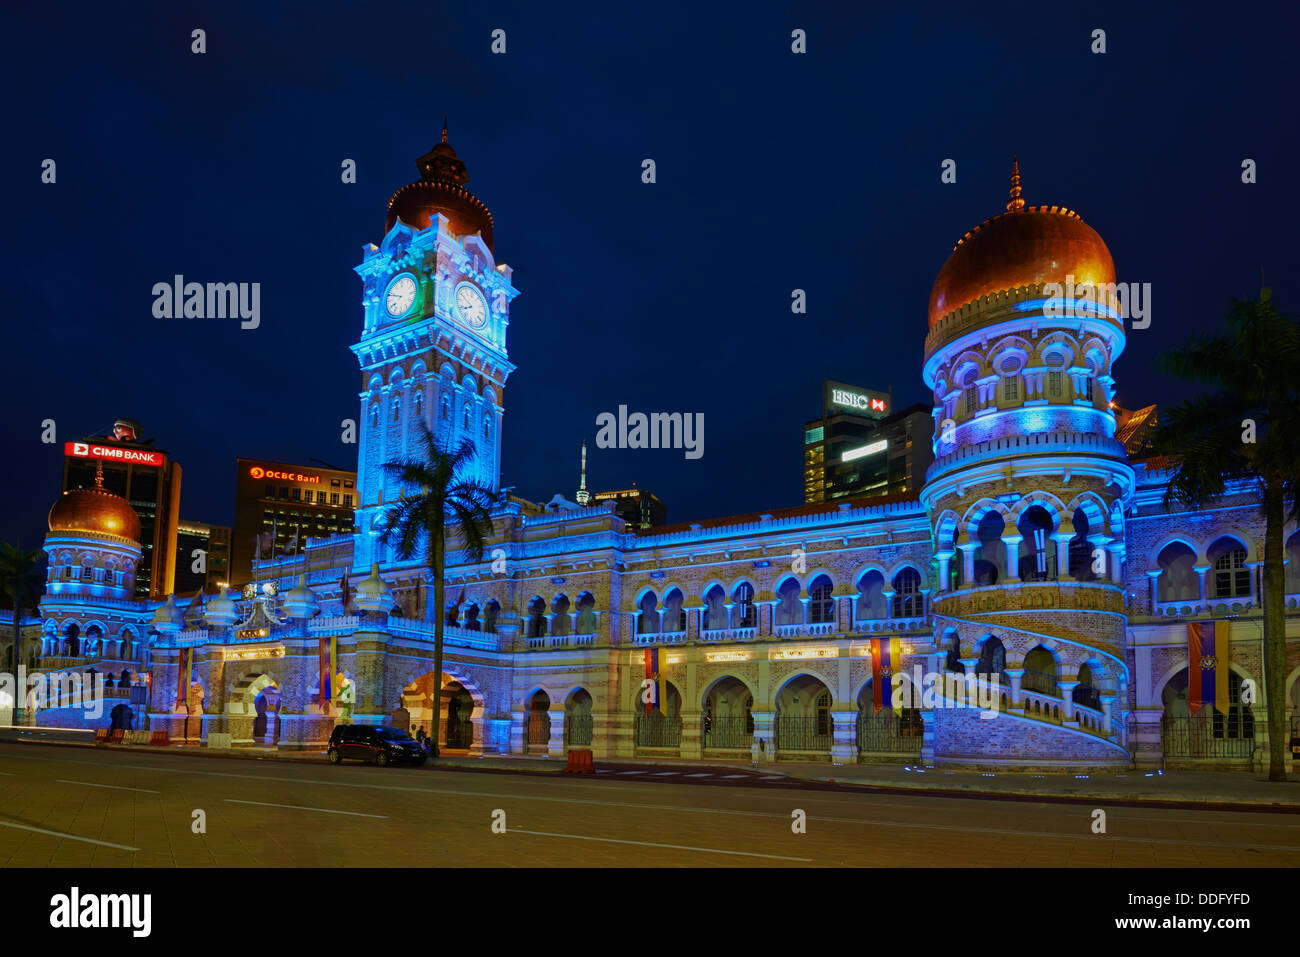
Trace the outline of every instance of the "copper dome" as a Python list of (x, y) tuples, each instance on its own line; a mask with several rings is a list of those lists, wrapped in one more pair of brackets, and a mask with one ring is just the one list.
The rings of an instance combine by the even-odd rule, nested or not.
[(487, 207), (463, 186), (470, 180), (465, 165), (447, 142), (447, 131), (444, 123), (441, 142), (415, 162), (422, 178), (398, 189), (389, 200), (385, 228), (386, 234), (399, 218), (414, 229), (428, 228), (435, 214), (441, 213), (451, 221), (450, 230), (457, 235), (480, 233), (489, 250), (493, 250), (493, 218)]
[(1026, 207), (1020, 198), (1018, 164), (1013, 167), (1011, 196), (1006, 212), (974, 228), (959, 241), (934, 282), (929, 305), (929, 325), (932, 329), (942, 318), (959, 307), (987, 295), (1036, 283), (1057, 282), (1064, 285), (1070, 276), (1076, 286), (1085, 282), (1110, 283), (1116, 281), (1112, 257), (1102, 238), (1073, 211), (1054, 206)]
[(141, 531), (140, 521), (135, 511), (124, 498), (98, 487), (66, 491), (50, 510), (48, 522), (50, 532), (86, 532), (96, 534), (105, 534), (139, 543)]

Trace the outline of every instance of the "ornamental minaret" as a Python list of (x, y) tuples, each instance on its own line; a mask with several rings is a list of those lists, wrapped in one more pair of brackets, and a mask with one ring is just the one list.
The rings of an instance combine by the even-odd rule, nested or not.
[[(1104, 766), (1127, 762), (1124, 720), (1127, 707), (1126, 624), (1122, 571), (1125, 542), (1122, 517), (1133, 488), (1133, 474), (1114, 429), (1112, 367), (1125, 345), (1125, 324), (1112, 306), (1115, 278), (1112, 258), (1102, 238), (1074, 212), (1060, 206), (1026, 206), (1016, 159), (1006, 211), (976, 227), (959, 240), (932, 288), (923, 377), (933, 396), (935, 458), (922, 493), (936, 541), (935, 660), (939, 669), (959, 660), (964, 671), (997, 674), (1007, 696), (1003, 720), (1024, 735), (1026, 757), (1047, 764), (1071, 761)], [(979, 752), (979, 728), (936, 713), (936, 757)]]
[[(439, 143), (415, 162), (420, 178), (396, 191), (389, 200), (383, 241), (377, 246), (368, 243), (356, 271), (363, 281), (363, 334), (353, 349), (361, 368), (357, 528), (353, 570), (365, 572), (377, 561), (388, 565), (394, 557), (378, 544), (386, 510), (403, 492), (383, 468), (385, 462), (422, 454), (422, 421), (441, 448), (456, 448), (469, 439), (476, 453), (464, 476), (498, 489), (505, 383), (515, 367), (509, 362), (506, 340), (510, 302), (519, 294), (512, 284), (512, 268), (494, 257), (494, 221), (488, 208), (467, 189), (469, 171), (449, 143), (445, 122)], [(411, 564), (424, 563), (420, 555)]]

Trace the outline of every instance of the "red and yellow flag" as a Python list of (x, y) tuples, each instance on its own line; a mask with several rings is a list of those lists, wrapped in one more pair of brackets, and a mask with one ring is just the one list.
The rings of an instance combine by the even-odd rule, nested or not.
[(889, 638), (877, 638), (871, 639), (870, 649), (872, 661), (873, 705), (875, 714), (887, 707), (892, 707), (892, 675), (902, 669), (902, 658), (901, 639), (896, 636)]
[(1202, 707), (1208, 705), (1226, 715), (1229, 707), (1228, 675), (1229, 671), (1228, 626), (1216, 630), (1216, 621), (1188, 622), (1188, 705), (1190, 714), (1196, 715)]
[(645, 701), (645, 711), (647, 715), (656, 710), (666, 714), (666, 669), (663, 665), (664, 659), (659, 648), (646, 649), (644, 654), (645, 670), (645, 678), (655, 683), (653, 702)]

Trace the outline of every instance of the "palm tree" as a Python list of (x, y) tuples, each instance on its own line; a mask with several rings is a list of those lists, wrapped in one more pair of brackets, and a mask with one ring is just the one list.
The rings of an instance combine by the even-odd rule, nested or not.
[(422, 455), (385, 463), (383, 469), (402, 483), (403, 489), (420, 489), (414, 497), (404, 492), (402, 500), (387, 510), (385, 528), (380, 540), (386, 544), (393, 543), (401, 559), (410, 559), (422, 542), (434, 585), (435, 633), (434, 666), (435, 680), (431, 756), (438, 757), (438, 749), (445, 614), (444, 581), (447, 528), (452, 524), (464, 542), (463, 548), (470, 561), (482, 560), (487, 537), (494, 529), (490, 510), (499, 497), (492, 489), (478, 482), (460, 478), (459, 474), (476, 455), (474, 443), (467, 437), (453, 450), (449, 441), (443, 448), (425, 424), (420, 422)]
[[(40, 550), (25, 550), (13, 543), (0, 543), (0, 594), (13, 608), (13, 636), (12, 659), (15, 676), (23, 660), (22, 653), (21, 618), (24, 610), (34, 608), (43, 590), (44, 578), (40, 566), (43, 555)], [(14, 724), (21, 725), (26, 692), (25, 688), (15, 687)]]
[(1270, 753), (1269, 781), (1285, 781), (1285, 751), (1286, 741), (1284, 683), (1286, 674), (1284, 548), (1284, 523), (1300, 513), (1297, 483), (1300, 478), (1300, 326), (1275, 308), (1266, 288), (1257, 300), (1233, 301), (1224, 333), (1197, 337), (1161, 356), (1160, 364), (1171, 375), (1209, 385), (1213, 391), (1178, 405), (1164, 415), (1156, 437), (1156, 451), (1175, 458), (1174, 474), (1166, 492), (1165, 504), (1194, 507), (1225, 494), (1230, 484), (1248, 481), (1259, 491), (1266, 523), (1263, 580), (1264, 654)]

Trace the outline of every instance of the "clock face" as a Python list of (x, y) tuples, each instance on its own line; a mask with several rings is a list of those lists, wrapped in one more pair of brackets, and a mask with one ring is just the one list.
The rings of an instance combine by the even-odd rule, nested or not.
[(411, 307), (415, 299), (417, 288), (414, 279), (408, 275), (402, 275), (389, 285), (386, 297), (386, 307), (389, 314), (396, 317), (405, 314)]
[(473, 285), (463, 282), (456, 290), (456, 305), (458, 313), (467, 324), (475, 328), (482, 328), (487, 322), (487, 303), (482, 293)]

